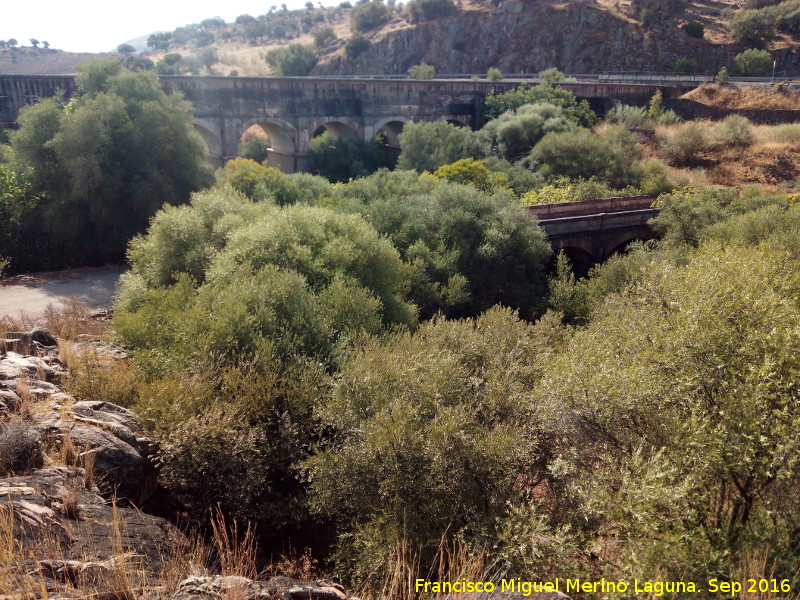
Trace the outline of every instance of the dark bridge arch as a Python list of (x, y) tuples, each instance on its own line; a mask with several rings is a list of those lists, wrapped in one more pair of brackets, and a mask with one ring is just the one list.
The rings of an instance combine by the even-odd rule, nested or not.
[(322, 134), (326, 131), (335, 139), (355, 140), (360, 139), (359, 130), (358, 126), (354, 122), (347, 120), (327, 120), (321, 119), (314, 122), (313, 129), (312, 138)]

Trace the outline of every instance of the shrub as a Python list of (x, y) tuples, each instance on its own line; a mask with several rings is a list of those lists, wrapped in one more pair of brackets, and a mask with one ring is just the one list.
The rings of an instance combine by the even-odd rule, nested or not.
[(418, 123), (407, 123), (399, 136), (401, 151), (397, 164), (397, 169), (403, 169), (432, 172), (443, 165), (452, 163), (463, 158), (471, 158), (480, 159), (485, 157), (487, 153), (486, 145), (477, 134), (469, 129), (442, 122), (420, 122)]
[(266, 56), (267, 63), (275, 69), (276, 76), (304, 76), (308, 74), (317, 62), (317, 52), (313, 45), (294, 44), (290, 44), (286, 47), (274, 49), (269, 51)]
[(348, 39), (348, 40), (345, 44), (345, 52), (348, 59), (354, 60), (370, 47), (371, 41), (361, 34), (355, 34)]
[(18, 417), (15, 417), (0, 426), (0, 473), (7, 476), (16, 473), (22, 472), (41, 467), (43, 463), (43, 455), (40, 436), (36, 429), (29, 423)]
[(313, 29), (311, 33), (318, 48), (323, 48), (330, 43), (338, 39), (332, 26), (325, 25), (323, 26), (318, 26)]
[(781, 124), (770, 128), (769, 135), (775, 142), (790, 144), (796, 146), (800, 146), (800, 125), (796, 124)]
[(715, 77), (715, 82), (719, 85), (725, 85), (729, 82), (730, 76), (727, 68), (723, 66)]
[(674, 71), (675, 73), (684, 74), (696, 74), (699, 70), (699, 66), (698, 62), (694, 59), (682, 57), (676, 60)]
[(413, 23), (432, 20), (449, 16), (457, 12), (457, 9), (452, 0), (410, 0), (406, 5), (405, 9), (410, 16)]
[(697, 248), (700, 244), (702, 232), (709, 226), (727, 218), (730, 214), (729, 207), (736, 193), (731, 190), (716, 190), (712, 188), (688, 189), (662, 195), (658, 200), (656, 206), (660, 213), (650, 221), (650, 226), (661, 235), (665, 245), (683, 245)]
[(490, 67), (487, 72), (487, 80), (492, 81), (501, 81), (503, 78), (503, 74), (499, 69), (495, 67)]
[(389, 19), (390, 11), (389, 7), (380, 0), (368, 0), (356, 6), (351, 15), (351, 25), (354, 31), (358, 32), (362, 32), (379, 27)]
[(438, 168), (433, 175), (438, 178), (445, 179), (454, 183), (474, 185), (477, 189), (485, 192), (489, 192), (498, 187), (506, 187), (508, 183), (508, 179), (504, 174), (490, 171), (484, 161), (468, 158), (460, 160), (448, 165), (444, 165)]
[(739, 115), (730, 115), (724, 119), (725, 120), (714, 128), (714, 133), (722, 145), (737, 147), (745, 147), (751, 145), (754, 140), (753, 126), (747, 118)]
[(693, 122), (689, 122), (680, 125), (667, 134), (661, 145), (661, 150), (668, 159), (674, 163), (687, 164), (697, 163), (701, 153), (710, 149), (711, 145), (708, 138), (706, 126)]
[(609, 122), (621, 125), (627, 128), (641, 128), (649, 125), (649, 121), (647, 109), (640, 107), (632, 106), (628, 105), (616, 104), (606, 113), (606, 118)]
[(705, 29), (704, 24), (697, 20), (690, 20), (682, 27), (685, 32), (691, 37), (701, 39), (704, 37)]
[(387, 165), (386, 156), (382, 147), (374, 141), (349, 140), (341, 138), (335, 140), (328, 131), (312, 139), (309, 145), (309, 156), (313, 173), (326, 177), (329, 181), (336, 182), (346, 181), (352, 178), (366, 176)]
[(564, 115), (562, 109), (552, 104), (537, 104), (525, 105), (515, 110), (511, 110), (486, 124), (480, 131), (480, 136), (502, 157), (511, 162), (525, 156), (548, 132), (562, 132), (570, 129), (573, 125)]
[(597, 117), (585, 100), (578, 102), (573, 94), (558, 87), (545, 83), (533, 86), (524, 83), (514, 89), (500, 94), (489, 93), (485, 98), (486, 117), (491, 120), (510, 110), (517, 109), (526, 104), (548, 103), (562, 108), (566, 117), (576, 124), (586, 127), (592, 127), (597, 121)]
[(739, 75), (746, 77), (755, 77), (767, 75), (771, 73), (773, 66), (773, 59), (770, 53), (765, 50), (760, 50), (751, 48), (735, 56), (736, 70)]
[(560, 133), (550, 132), (531, 150), (530, 157), (539, 167), (539, 171), (545, 176), (564, 176), (572, 179), (596, 177), (614, 187), (623, 187), (637, 182), (639, 175), (636, 166), (639, 154), (634, 138), (626, 131), (616, 128), (597, 136), (585, 128), (578, 128)]
[(252, 160), (258, 163), (264, 163), (267, 159), (271, 145), (269, 139), (263, 136), (253, 136), (240, 144), (238, 150), (238, 154), (243, 158)]
[(434, 66), (423, 63), (422, 62), (421, 64), (412, 66), (408, 70), (409, 79), (428, 80), (435, 78), (436, 70)]

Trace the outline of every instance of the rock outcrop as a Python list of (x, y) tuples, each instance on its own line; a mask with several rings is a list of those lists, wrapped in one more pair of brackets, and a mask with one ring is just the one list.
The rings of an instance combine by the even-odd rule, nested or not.
[(506, 0), (496, 7), (464, 11), (452, 16), (412, 26), (392, 28), (367, 34), (373, 43), (353, 61), (340, 52), (322, 57), (312, 73), (321, 75), (380, 74), (405, 74), (411, 66), (424, 62), (435, 66), (440, 73), (485, 73), (489, 67), (498, 67), (505, 75), (522, 72), (535, 73), (554, 66), (567, 73), (597, 73), (605, 71), (631, 71), (672, 72), (678, 59), (688, 57), (698, 61), (701, 72), (717, 72), (721, 66), (728, 65), (741, 48), (717, 44), (691, 37), (673, 20), (643, 26), (592, 2), (551, 3), (526, 0)]

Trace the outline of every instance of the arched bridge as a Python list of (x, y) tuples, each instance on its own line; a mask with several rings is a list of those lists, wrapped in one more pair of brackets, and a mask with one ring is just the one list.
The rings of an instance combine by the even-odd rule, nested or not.
[[(271, 145), (270, 162), (287, 172), (307, 169), (309, 141), (324, 130), (336, 137), (369, 140), (382, 130), (389, 145), (397, 147), (397, 138), (404, 124), (411, 121), (444, 121), (475, 128), (482, 124), (484, 98), (491, 92), (501, 93), (519, 85), (519, 81), (428, 80), (302, 77), (289, 78), (267, 77), (262, 78), (171, 76), (161, 78), (163, 88), (182, 92), (196, 109), (194, 124), (206, 142), (212, 162), (217, 166), (236, 156), (239, 143), (248, 135), (267, 135)], [(602, 111), (614, 101), (643, 105), (659, 88), (666, 98), (677, 97), (692, 88), (694, 84), (629, 83), (597, 80), (578, 83), (559, 84)], [(40, 97), (53, 96), (59, 89), (69, 95), (76, 87), (72, 76), (38, 76), (0, 75), (0, 126), (13, 126), (20, 108)]]
[(529, 206), (530, 212), (538, 217), (540, 226), (545, 230), (555, 251), (563, 250), (577, 270), (581, 271), (608, 258), (611, 254), (624, 250), (631, 242), (639, 240), (644, 241), (654, 238), (655, 234), (647, 224), (659, 211), (652, 206), (657, 196), (637, 196), (624, 198), (610, 198), (568, 203)]

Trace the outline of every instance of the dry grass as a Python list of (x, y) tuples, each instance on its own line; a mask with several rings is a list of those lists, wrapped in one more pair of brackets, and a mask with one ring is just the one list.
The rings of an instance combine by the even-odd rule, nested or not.
[(232, 575), (246, 577), (253, 579), (257, 578), (258, 570), (256, 564), (256, 539), (254, 530), (249, 523), (245, 531), (241, 533), (237, 522), (235, 520), (230, 526), (226, 523), (222, 511), (218, 508), (211, 513), (212, 541), (222, 575)]
[(70, 371), (62, 384), (65, 392), (82, 400), (93, 401), (106, 401), (127, 407), (133, 406), (138, 398), (139, 380), (135, 367), (128, 360), (115, 358), (103, 354), (93, 347), (77, 347), (68, 342), (59, 342), (59, 359)]
[(17, 316), (5, 315), (0, 316), (0, 332), (17, 331), (29, 331), (35, 327), (43, 327), (59, 338), (68, 340), (75, 339), (80, 335), (88, 335), (102, 337), (108, 333), (109, 326), (108, 322), (95, 320), (90, 317), (91, 309), (73, 297), (61, 301), (57, 304), (49, 304), (41, 317), (36, 317), (23, 313)]
[(687, 93), (682, 97), (710, 106), (735, 109), (780, 110), (800, 110), (800, 91), (791, 89), (784, 85), (776, 85), (769, 89), (749, 87), (739, 88), (714, 84), (705, 84)]
[[(768, 559), (769, 553), (767, 549), (748, 553), (737, 563), (732, 567), (732, 579), (742, 583), (744, 589), (737, 597), (743, 600), (800, 600), (800, 573), (796, 574), (788, 583), (792, 591), (788, 593), (772, 590), (774, 589), (780, 590), (781, 580), (777, 580), (773, 589), (773, 583), (776, 579), (774, 566), (770, 565)], [(766, 580), (769, 584), (763, 584), (766, 591), (759, 590), (758, 584)], [(755, 584), (747, 581), (755, 579)]]

